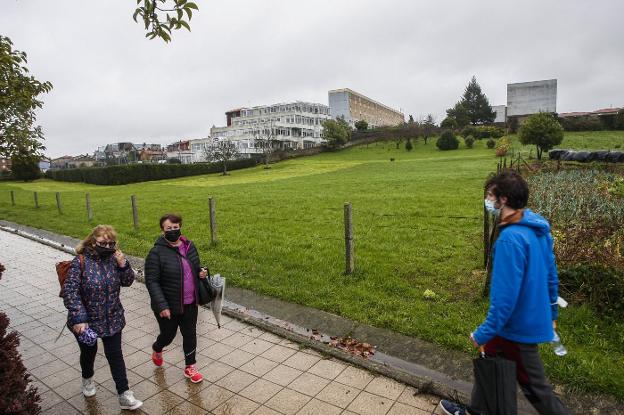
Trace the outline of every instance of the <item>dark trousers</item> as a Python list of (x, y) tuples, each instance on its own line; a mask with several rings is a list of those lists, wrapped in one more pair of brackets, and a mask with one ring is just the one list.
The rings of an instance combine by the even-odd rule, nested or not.
[[(568, 415), (570, 414), (560, 400), (554, 393), (551, 386), (546, 378), (542, 362), (539, 355), (537, 344), (526, 344), (514, 342), (497, 336), (485, 345), (485, 351), (487, 356), (494, 356), (498, 355), (516, 363), (516, 370), (517, 380), (526, 398), (530, 402), (540, 415)], [(486, 412), (482, 408), (471, 407), (470, 413)], [(476, 391), (473, 388), (473, 395)]]
[[(121, 331), (111, 336), (101, 338), (104, 348), (105, 356), (108, 361), (112, 376), (116, 386), (117, 393), (121, 394), (129, 389), (126, 369), (121, 346), (121, 340), (122, 336)], [(98, 348), (97, 343), (92, 346), (88, 346), (78, 340), (80, 351), (80, 364), (83, 378), (86, 379), (93, 377), (94, 373), (94, 363)], [(77, 340), (77, 335), (74, 334)]]
[(195, 304), (185, 305), (183, 314), (171, 315), (170, 319), (163, 318), (156, 314), (156, 318), (160, 329), (160, 333), (152, 347), (155, 352), (160, 352), (173, 341), (177, 333), (178, 326), (183, 338), (183, 349), (185, 357), (185, 364), (188, 366), (196, 363), (196, 350), (197, 340), (196, 331), (198, 312), (198, 306)]

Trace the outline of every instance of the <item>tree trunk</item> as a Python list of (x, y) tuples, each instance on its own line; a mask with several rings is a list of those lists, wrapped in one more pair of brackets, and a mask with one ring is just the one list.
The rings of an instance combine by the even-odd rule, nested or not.
[(542, 151), (540, 147), (536, 145), (537, 151), (537, 156), (538, 160), (541, 160), (542, 158)]
[(224, 176), (228, 174), (227, 171), (227, 160), (223, 160), (223, 174)]

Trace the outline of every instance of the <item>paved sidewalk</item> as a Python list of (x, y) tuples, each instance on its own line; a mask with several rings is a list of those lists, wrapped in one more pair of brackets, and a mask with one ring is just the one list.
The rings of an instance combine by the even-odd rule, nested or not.
[[(155, 368), (150, 359), (151, 345), (157, 333), (157, 325), (149, 304), (149, 298), (145, 286), (137, 281), (132, 287), (122, 289), (122, 303), (126, 311), (127, 325), (123, 332), (123, 345), (130, 386), (137, 398), (145, 402), (141, 410), (149, 414), (311, 414), (380, 414), (431, 414), (437, 401), (434, 397), (416, 394), (415, 389), (382, 376), (378, 376), (338, 360), (326, 358), (318, 353), (270, 333), (224, 316), (224, 325), (219, 330), (209, 309), (200, 309), (198, 324), (198, 367), (206, 379), (201, 384), (193, 385), (183, 377), (184, 358), (179, 334), (164, 355), (165, 363), (162, 368)], [(80, 374), (78, 360), (78, 347), (73, 336), (66, 329), (58, 342), (54, 342), (66, 319), (66, 311), (58, 294), (58, 283), (53, 264), (72, 257), (67, 254), (19, 236), (0, 231), (1, 262), (7, 268), (0, 283), (0, 311), (5, 312), (11, 320), (10, 327), (21, 334), (20, 351), (42, 398), (43, 414), (60, 414), (91, 413), (104, 414), (120, 412), (111, 375), (100, 342), (96, 365), (97, 396), (85, 399), (80, 392)]]

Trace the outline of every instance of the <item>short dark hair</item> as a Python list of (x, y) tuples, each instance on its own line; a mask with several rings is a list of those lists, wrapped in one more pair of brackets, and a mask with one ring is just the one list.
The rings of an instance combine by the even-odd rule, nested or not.
[(528, 202), (529, 194), (529, 188), (525, 179), (518, 173), (512, 170), (506, 170), (492, 177), (486, 182), (485, 189), (490, 191), (495, 195), (497, 199), (501, 197), (506, 197), (507, 201), (506, 205), (513, 209), (518, 209), (525, 208)]
[(179, 224), (181, 228), (182, 224), (182, 218), (180, 215), (171, 213), (167, 213), (160, 218), (160, 226), (162, 230), (163, 228), (163, 223), (167, 220), (175, 224)]

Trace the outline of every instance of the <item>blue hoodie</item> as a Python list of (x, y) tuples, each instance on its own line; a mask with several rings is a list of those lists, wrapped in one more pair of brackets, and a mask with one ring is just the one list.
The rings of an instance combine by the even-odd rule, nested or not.
[(489, 311), (485, 321), (473, 334), (474, 339), (481, 346), (497, 335), (512, 341), (531, 344), (551, 341), (554, 335), (552, 321), (557, 319), (558, 277), (553, 248), (553, 241), (547, 220), (526, 208), (520, 222), (503, 226), (494, 247)]

